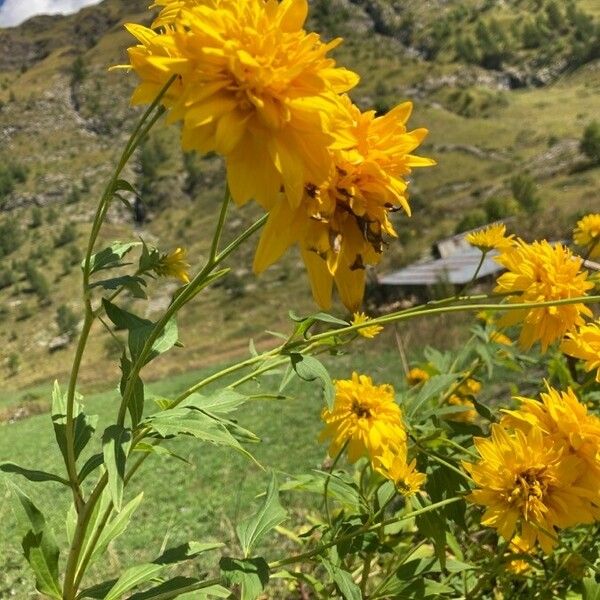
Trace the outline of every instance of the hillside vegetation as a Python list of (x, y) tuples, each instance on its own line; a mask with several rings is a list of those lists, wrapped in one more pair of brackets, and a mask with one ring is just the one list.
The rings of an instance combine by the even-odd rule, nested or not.
[[(600, 171), (592, 153), (584, 154), (579, 143), (598, 115), (600, 84), (600, 5), (592, 0), (428, 0), (314, 0), (311, 23), (329, 37), (345, 37), (337, 57), (364, 77), (352, 96), (361, 106), (374, 105), (382, 112), (407, 99), (416, 103), (411, 125), (431, 130), (423, 154), (437, 158), (438, 167), (415, 175), (412, 185), (413, 218), (396, 215), (399, 239), (391, 241), (382, 272), (419, 258), (441, 237), (500, 218), (514, 217), (509, 226), (519, 234), (565, 238), (582, 212), (600, 209), (597, 193)], [(107, 68), (126, 61), (126, 47), (133, 42), (122, 26), (127, 21), (147, 22), (146, 0), (107, 0), (70, 17), (38, 17), (14, 29), (0, 30), (0, 366), (3, 388), (16, 389), (65, 375), (70, 361), (69, 341), (78, 325), (81, 246), (105, 177), (132, 126), (135, 111), (128, 107), (136, 76)], [(126, 177), (140, 192), (143, 206), (113, 205), (106, 240), (139, 236), (160, 246), (163, 239), (187, 246), (192, 264), (200, 264), (209, 244), (204, 235), (214, 221), (223, 187), (223, 166), (217, 158), (181, 154), (176, 129), (157, 129), (133, 160)], [(294, 253), (258, 279), (251, 274), (251, 253), (230, 260), (231, 274), (185, 313), (181, 329), (187, 349), (185, 362), (157, 361), (154, 376), (226, 361), (232, 355), (246, 353), (248, 337), (268, 344), (266, 329), (286, 328), (287, 307), (301, 314), (314, 310), (300, 261)], [(84, 367), (85, 381), (98, 388), (113, 384), (117, 376), (104, 358), (117, 341), (100, 329), (93, 335), (92, 358)], [(226, 235), (232, 236), (256, 215), (251, 207), (232, 212)], [(171, 300), (167, 295), (136, 311), (150, 316)]]

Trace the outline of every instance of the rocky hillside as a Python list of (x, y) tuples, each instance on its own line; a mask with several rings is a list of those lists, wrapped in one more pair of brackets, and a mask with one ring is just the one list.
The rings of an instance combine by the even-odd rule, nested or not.
[[(424, 152), (438, 159), (439, 167), (414, 175), (412, 220), (397, 215), (400, 238), (391, 244), (382, 270), (419, 258), (437, 238), (502, 217), (518, 216), (513, 225), (524, 235), (565, 236), (581, 211), (600, 208), (597, 193), (600, 171), (578, 148), (584, 129), (597, 117), (600, 87), (600, 5), (593, 0), (313, 0), (311, 26), (329, 37), (342, 35), (346, 42), (337, 52), (339, 60), (362, 74), (363, 80), (353, 95), (357, 103), (384, 111), (400, 100), (415, 101), (414, 126), (427, 126), (431, 133)], [(135, 80), (134, 75), (108, 71), (108, 66), (122, 62), (131, 39), (121, 26), (127, 21), (150, 22), (146, 0), (108, 0), (68, 17), (38, 17), (14, 29), (0, 30), (0, 380), (11, 389), (66, 373), (70, 359), (69, 336), (76, 329), (79, 315), (77, 265), (98, 194), (136, 114), (127, 104)], [(134, 217), (124, 205), (112, 208), (106, 239), (142, 236), (159, 244), (186, 244), (194, 264), (201, 261), (221, 194), (223, 169), (219, 159), (181, 154), (177, 128), (158, 128), (133, 160), (126, 177), (140, 189), (145, 207)], [(258, 280), (250, 274), (250, 249), (232, 263), (232, 275), (184, 315), (185, 362), (158, 364), (155, 375), (227, 359), (229, 355), (246, 351), (248, 337), (265, 340), (264, 330), (286, 325), (282, 305), (301, 312), (313, 310), (305, 278), (295, 253)], [(98, 329), (92, 360), (86, 366), (89, 382), (112, 381), (113, 372), (105, 359), (115, 341)], [(163, 287), (151, 303), (135, 309), (150, 316), (165, 306), (173, 289)], [(252, 207), (232, 214), (227, 235), (232, 235), (253, 217)]]

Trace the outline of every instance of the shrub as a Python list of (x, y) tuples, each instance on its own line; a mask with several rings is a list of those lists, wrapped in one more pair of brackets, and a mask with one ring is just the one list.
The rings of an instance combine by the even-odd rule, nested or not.
[(75, 313), (66, 305), (61, 305), (58, 309), (56, 315), (56, 322), (60, 334), (69, 336), (70, 339), (76, 331), (78, 323), (78, 319)]
[(62, 230), (54, 242), (55, 247), (61, 247), (72, 242), (76, 240), (77, 236), (77, 231), (75, 227), (72, 223), (67, 223)]
[(585, 128), (580, 144), (581, 151), (595, 164), (600, 163), (600, 122), (594, 121)]
[(49, 303), (50, 299), (50, 290), (48, 282), (46, 278), (35, 266), (31, 261), (28, 261), (25, 266), (25, 271), (26, 277), (31, 289), (36, 295), (39, 301), (44, 304)]
[(16, 281), (16, 276), (14, 272), (8, 266), (0, 269), (0, 289), (4, 289), (13, 285)]
[(17, 375), (20, 369), (21, 362), (19, 354), (13, 352), (9, 356), (7, 366), (8, 366), (9, 376), (13, 376)]
[(0, 258), (8, 256), (17, 250), (23, 244), (23, 234), (20, 228), (12, 223), (7, 222), (0, 225)]
[(454, 233), (459, 234), (472, 229), (485, 225), (488, 221), (488, 219), (485, 211), (481, 209), (475, 209), (466, 213), (462, 220), (457, 225)]
[(541, 200), (537, 193), (537, 187), (535, 182), (531, 176), (525, 173), (523, 173), (513, 177), (511, 181), (511, 189), (514, 198), (523, 209), (529, 214), (534, 214), (540, 209)]
[(519, 205), (511, 198), (498, 198), (494, 197), (487, 200), (484, 207), (488, 221), (496, 221), (517, 214), (519, 210)]
[(41, 226), (43, 222), (43, 216), (41, 208), (37, 206), (33, 206), (31, 213), (31, 217), (30, 228), (36, 228)]

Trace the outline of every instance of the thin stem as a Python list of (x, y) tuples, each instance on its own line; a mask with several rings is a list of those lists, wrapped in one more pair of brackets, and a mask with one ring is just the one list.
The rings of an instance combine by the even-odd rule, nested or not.
[[(315, 335), (310, 338), (312, 342), (324, 340), (337, 336), (352, 333), (367, 326), (380, 325), (407, 320), (417, 317), (444, 314), (449, 313), (468, 312), (484, 310), (497, 311), (509, 311), (577, 304), (589, 304), (600, 303), (600, 296), (596, 295), (543, 302), (502, 304), (466, 304), (451, 306), (445, 306), (417, 311), (410, 309), (372, 319), (365, 323), (351, 325), (334, 330)], [(454, 297), (448, 301), (455, 301)]]
[(213, 238), (209, 260), (211, 263), (215, 261), (218, 253), (218, 248), (222, 234), (227, 215), (228, 208), (230, 203), (231, 197), (229, 186), (227, 184), (224, 198), (222, 204), (218, 222)]
[(456, 502), (462, 500), (462, 496), (457, 496), (452, 498), (441, 501), (401, 516), (392, 518), (373, 525), (368, 524), (360, 528), (349, 534), (346, 534), (336, 538), (329, 542), (322, 544), (311, 550), (301, 554), (276, 561), (269, 564), (270, 569), (274, 569), (306, 560), (318, 555), (324, 551), (340, 543), (350, 540), (359, 535), (373, 531), (382, 526), (387, 526), (406, 521)]
[(471, 279), (457, 294), (457, 296), (464, 294), (467, 290), (471, 288), (477, 279), (478, 276), (485, 261), (485, 259), (488, 253), (488, 250), (481, 250), (481, 257), (476, 269)]
[(327, 478), (326, 478), (324, 486), (324, 502), (327, 522), (330, 528), (332, 527), (329, 505), (329, 499), (328, 495), (329, 485), (332, 475), (333, 471), (337, 465), (342, 455), (346, 449), (349, 443), (348, 439), (341, 448), (335, 457), (328, 472)]

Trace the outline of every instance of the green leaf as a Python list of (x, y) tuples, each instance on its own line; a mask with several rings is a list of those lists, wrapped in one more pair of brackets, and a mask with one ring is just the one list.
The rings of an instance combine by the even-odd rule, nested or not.
[(495, 423), (498, 422), (498, 418), (491, 409), (482, 403), (474, 397), (470, 397), (471, 400), (478, 414), (485, 419), (491, 423)]
[(161, 564), (165, 565), (170, 564), (175, 564), (196, 558), (198, 556), (203, 553), (219, 549), (225, 546), (223, 543), (215, 542), (199, 543), (201, 542), (190, 542), (167, 550), (159, 557), (153, 561), (156, 564)]
[[(124, 310), (104, 298), (102, 301), (105, 310), (108, 317), (118, 329), (125, 329), (129, 331), (128, 341), (129, 349), (133, 360), (137, 360), (140, 356), (147, 340), (154, 329), (155, 323)], [(178, 330), (175, 318), (172, 318), (167, 324), (153, 344), (152, 347), (144, 359), (144, 364), (146, 364), (155, 358), (171, 349), (178, 342)]]
[(407, 412), (410, 417), (419, 413), (424, 404), (439, 396), (447, 390), (451, 384), (457, 380), (460, 376), (459, 374), (446, 374), (442, 375), (437, 375), (432, 377), (421, 386), (416, 396), (407, 402)]
[(221, 414), (228, 414), (235, 411), (249, 400), (248, 396), (241, 394), (231, 389), (222, 389), (209, 396), (205, 396), (197, 393), (190, 395), (186, 401), (185, 407), (196, 408), (210, 413)]
[(98, 287), (107, 290), (115, 290), (123, 288), (129, 291), (135, 298), (142, 299), (147, 299), (147, 295), (143, 288), (147, 285), (145, 280), (138, 276), (123, 275), (125, 276), (112, 278), (95, 282), (88, 287), (91, 289)]
[(107, 428), (104, 432), (102, 440), (103, 448), (104, 464), (106, 468), (108, 477), (108, 485), (116, 512), (120, 512), (122, 505), (125, 473), (127, 460), (132, 441), (132, 431), (120, 425), (116, 424)]
[(326, 369), (320, 361), (313, 357), (296, 353), (290, 354), (291, 363), (297, 375), (302, 379), (306, 381), (310, 381), (319, 380), (322, 384), (327, 405), (330, 410), (334, 407), (335, 390), (330, 376)]
[(279, 501), (279, 494), (276, 477), (273, 472), (269, 484), (265, 501), (257, 513), (251, 517), (241, 522), (236, 529), (240, 543), (246, 557), (248, 557), (256, 544), (263, 538), (265, 534), (279, 525), (287, 518), (287, 512), (281, 505)]
[(113, 188), (114, 192), (123, 191), (131, 192), (137, 196), (141, 195), (136, 191), (136, 190), (131, 183), (123, 179), (116, 180)]
[[(92, 437), (95, 431), (98, 419), (98, 416), (89, 416), (82, 412), (82, 406), (75, 400), (73, 409), (74, 413), (74, 436), (75, 458), (77, 459)], [(67, 461), (66, 430), (66, 398), (61, 392), (59, 384), (55, 380), (52, 396), (52, 420), (56, 439), (63, 456)]]
[[(201, 583), (201, 580), (188, 577), (179, 576), (173, 578), (145, 591), (136, 593), (130, 596), (128, 600), (170, 600), (176, 598), (181, 599), (189, 594), (182, 595), (177, 592), (184, 592), (194, 585)], [(194, 599), (198, 598), (199, 592), (192, 592)], [(226, 597), (229, 597), (229, 591)]]
[(10, 462), (0, 463), (0, 471), (7, 473), (12, 473), (20, 475), (33, 482), (57, 482), (69, 487), (71, 487), (69, 481), (55, 474), (42, 471), (26, 469)]
[(142, 452), (148, 454), (155, 454), (158, 456), (170, 457), (175, 458), (189, 465), (193, 464), (189, 460), (175, 453), (169, 449), (163, 446), (159, 445), (155, 445), (143, 442), (139, 442), (134, 449), (135, 452)]
[(351, 574), (328, 561), (324, 560), (323, 563), (337, 587), (342, 598), (346, 600), (362, 600), (362, 595), (360, 589), (352, 578)]
[(91, 456), (84, 464), (80, 471), (78, 475), (79, 482), (81, 483), (95, 470), (99, 467), (104, 464), (104, 456), (102, 453), (98, 453)]
[(90, 266), (90, 275), (101, 270), (115, 268), (125, 266), (125, 263), (121, 263), (122, 258), (134, 248), (141, 244), (138, 242), (134, 243), (128, 242), (124, 243), (116, 242), (91, 257)]
[(36, 580), (36, 589), (41, 593), (58, 600), (62, 598), (58, 576), (59, 549), (52, 531), (48, 525), (42, 513), (22, 490), (12, 482), (6, 482), (24, 509), (31, 527), (22, 540), (22, 545), (25, 556), (35, 574)]
[(593, 577), (583, 578), (583, 589), (582, 600), (600, 600), (600, 584), (596, 582)]
[(125, 571), (109, 591), (104, 600), (122, 600), (124, 594), (138, 586), (157, 577), (167, 566), (153, 563), (138, 565), (130, 568)]
[(212, 443), (216, 445), (232, 447), (248, 456), (251, 456), (240, 444), (219, 419), (208, 415), (200, 411), (181, 408), (177, 408), (153, 415), (146, 420), (146, 424), (152, 428), (160, 437), (167, 438), (182, 435), (188, 435), (200, 440)]
[(239, 589), (240, 595), (240, 600), (255, 600), (263, 591), (269, 580), (269, 566), (263, 558), (246, 559), (244, 560), (227, 557), (223, 557), (220, 562), (221, 573), (228, 586), (235, 586)]
[(289, 311), (289, 315), (291, 320), (298, 323), (302, 323), (307, 321), (321, 322), (340, 325), (346, 328), (349, 324), (348, 322), (341, 319), (335, 317), (327, 313), (321, 312), (316, 313), (305, 317), (298, 316), (294, 311)]
[[(145, 402), (145, 391), (143, 382), (139, 375), (137, 375), (133, 384), (130, 397), (127, 408), (131, 418), (133, 428), (138, 426), (143, 417)], [(122, 373), (120, 385), (120, 390), (122, 397), (125, 392), (128, 380), (131, 374), (132, 365), (131, 361), (127, 358), (125, 350), (122, 355), (120, 365)]]
[(124, 533), (134, 513), (139, 506), (143, 498), (143, 493), (141, 493), (122, 508), (120, 513), (115, 516), (102, 531), (98, 539), (97, 544), (91, 557), (90, 563), (103, 555), (110, 542), (114, 540)]

